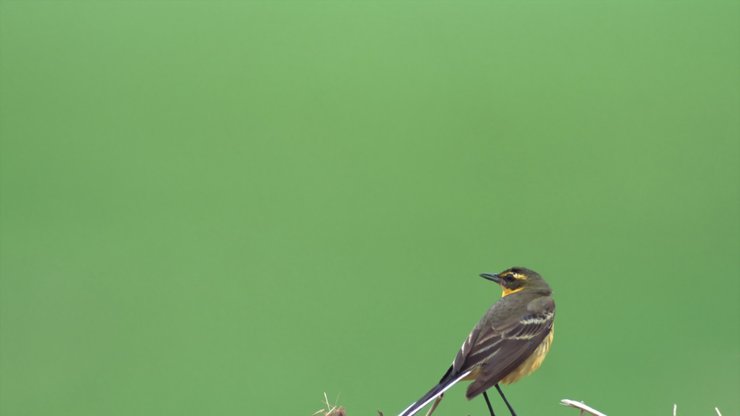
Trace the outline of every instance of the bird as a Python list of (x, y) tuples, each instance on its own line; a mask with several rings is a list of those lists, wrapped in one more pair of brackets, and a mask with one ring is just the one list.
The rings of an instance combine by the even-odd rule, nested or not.
[(486, 391), (493, 386), (497, 389), (512, 416), (517, 416), (498, 384), (510, 384), (533, 372), (539, 368), (550, 349), (554, 335), (555, 305), (550, 287), (537, 272), (523, 267), (512, 267), (497, 274), (484, 273), (479, 276), (499, 284), (503, 294), (487, 311), (466, 338), (449, 368), (437, 384), (419, 399), (402, 411), (398, 416), (412, 416), (428, 404), (434, 402), (429, 414), (433, 412), (446, 391), (461, 380), (473, 381), (466, 390), (466, 399), (471, 400), (482, 393), (491, 416), (495, 415)]

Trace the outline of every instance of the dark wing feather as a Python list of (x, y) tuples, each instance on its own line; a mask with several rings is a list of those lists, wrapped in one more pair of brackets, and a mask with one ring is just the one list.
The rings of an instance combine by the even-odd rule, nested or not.
[[(528, 302), (513, 302), (512, 310), (505, 311), (492, 309), (489, 319), (484, 318), (476, 327), (475, 336), (470, 345), (462, 363), (458, 364), (461, 372), (476, 367), (480, 368), (475, 381), (469, 386), (466, 396), (470, 399), (496, 384), (503, 378), (515, 369), (531, 355), (549, 333), (552, 327), (554, 316), (554, 303), (549, 296), (535, 298)], [(462, 355), (458, 353), (457, 361)], [(503, 302), (503, 307), (508, 306)]]
[(466, 396), (470, 399), (494, 385), (520, 364), (534, 351), (551, 329), (554, 316), (554, 304), (551, 297), (536, 295), (525, 299), (514, 297), (503, 298), (493, 306), (473, 329), (462, 345), (450, 367), (437, 385), (402, 412), (399, 416), (412, 416), (459, 381), (479, 369), (476, 381), (469, 386)]

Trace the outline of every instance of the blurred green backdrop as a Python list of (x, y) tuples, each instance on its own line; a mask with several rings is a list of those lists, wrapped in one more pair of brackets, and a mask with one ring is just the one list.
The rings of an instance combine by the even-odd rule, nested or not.
[[(476, 275), (520, 264), (540, 271), (553, 286), (558, 307), (557, 333), (551, 354), (540, 372), (507, 389), (520, 414), (576, 415), (556, 403), (563, 398), (583, 400), (609, 414), (669, 415), (675, 402), (681, 415), (740, 414), (740, 79), (740, 6), (737, 2), (423, 1), (3, 1), (0, 9), (0, 415), (308, 415), (320, 408), (323, 391), (346, 406), (350, 415), (395, 414), (438, 381), (466, 334), (500, 292)], [(439, 415), (487, 415), (483, 401), (466, 401), (459, 386), (448, 394)]]

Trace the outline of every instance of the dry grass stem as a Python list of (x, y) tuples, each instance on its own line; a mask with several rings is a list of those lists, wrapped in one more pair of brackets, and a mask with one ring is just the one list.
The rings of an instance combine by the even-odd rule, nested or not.
[(436, 398), (431, 407), (427, 412), (425, 415), (426, 416), (431, 416), (441, 401), (444, 396), (442, 395), (441, 395)]
[(561, 404), (570, 407), (576, 408), (580, 410), (580, 414), (583, 415), (584, 412), (590, 414), (594, 416), (606, 416), (605, 414), (584, 404), (584, 403), (568, 399), (561, 400)]
[[(331, 404), (326, 393), (324, 393), (324, 408), (318, 410), (311, 416), (346, 416), (347, 414), (345, 408), (336, 404), (338, 401), (338, 396), (334, 405)], [(587, 405), (582, 402), (568, 399), (563, 399), (560, 403), (565, 406), (575, 408), (579, 410), (579, 416), (584, 416), (585, 413), (593, 416), (605, 416), (607, 415)], [(436, 409), (443, 397), (443, 395), (441, 395), (435, 399), (430, 409), (426, 412), (425, 416), (431, 416)], [(672, 416), (677, 416), (677, 404), (673, 404)], [(714, 407), (717, 416), (722, 416), (718, 407)], [(383, 412), (378, 411), (378, 416), (383, 416)]]
[[(324, 393), (324, 402), (325, 408), (320, 409), (313, 413), (313, 416), (346, 416), (346, 412), (344, 408), (335, 404), (331, 405), (329, 401), (326, 393)], [(338, 401), (338, 396), (336, 401), (335, 399), (335, 403), (339, 402)]]

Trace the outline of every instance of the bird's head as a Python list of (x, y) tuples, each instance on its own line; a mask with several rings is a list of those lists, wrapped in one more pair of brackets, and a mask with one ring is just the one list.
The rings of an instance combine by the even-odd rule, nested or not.
[(550, 293), (550, 288), (541, 276), (536, 272), (532, 270), (520, 267), (513, 267), (496, 274), (489, 274), (487, 273), (481, 274), (481, 277), (499, 284), (503, 288), (502, 297), (519, 292), (525, 289), (530, 290), (535, 290)]

